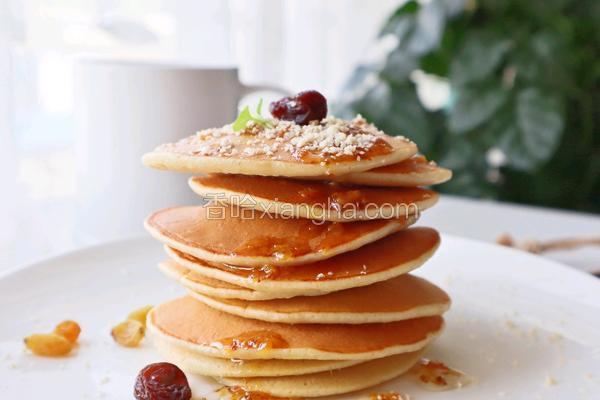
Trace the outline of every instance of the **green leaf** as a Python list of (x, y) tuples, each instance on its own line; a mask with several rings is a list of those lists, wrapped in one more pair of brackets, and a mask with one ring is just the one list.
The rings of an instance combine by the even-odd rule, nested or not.
[(503, 129), (498, 131), (499, 136), (497, 146), (502, 150), (506, 157), (506, 166), (517, 170), (530, 171), (534, 170), (537, 166), (537, 163), (529, 154), (524, 146), (521, 133), (517, 127), (514, 120), (509, 120), (503, 127)]
[(413, 85), (393, 86), (385, 82), (379, 82), (364, 95), (359, 101), (355, 102), (353, 108), (356, 112), (360, 113), (387, 133), (391, 135), (403, 135), (415, 141), (422, 151), (429, 151), (435, 137), (432, 133), (428, 120), (428, 115), (419, 100)]
[(462, 46), (451, 65), (450, 76), (454, 84), (463, 85), (469, 82), (480, 81), (488, 78), (499, 65), (511, 47), (511, 42), (488, 31), (476, 31), (470, 33), (466, 38)]
[(559, 100), (555, 96), (545, 95), (539, 90), (535, 88), (528, 88), (520, 92), (517, 97), (517, 124), (519, 129), (522, 133), (522, 142), (526, 150), (536, 162), (545, 162), (553, 155), (560, 140), (564, 124), (564, 120), (562, 108)]
[(252, 115), (248, 106), (244, 107), (232, 125), (232, 129), (236, 132), (245, 129), (248, 123), (252, 121), (259, 125), (265, 126), (269, 126), (272, 122), (265, 118), (261, 116), (263, 100), (261, 97), (257, 106), (256, 112), (256, 116)]
[(248, 106), (246, 106), (240, 113), (237, 118), (234, 122), (232, 126), (233, 131), (237, 132), (242, 130), (246, 128), (247, 124), (252, 120), (252, 116), (251, 114)]
[(415, 57), (401, 50), (397, 50), (390, 53), (387, 58), (385, 65), (380, 73), (383, 79), (390, 80), (399, 83), (406, 83), (409, 78), (411, 73), (418, 67), (418, 63)]
[(514, 110), (497, 127), (498, 147), (503, 150), (507, 158), (507, 166), (516, 170), (527, 171), (535, 171), (543, 164), (551, 159), (554, 155), (561, 138), (563, 129), (563, 118), (560, 103), (554, 96), (544, 95), (537, 88), (529, 88), (519, 92), (514, 105)]
[(455, 102), (451, 107), (448, 124), (450, 132), (459, 134), (463, 134), (476, 128), (492, 117), (497, 110), (499, 110), (506, 101), (509, 93), (498, 84), (488, 84), (482, 88), (471, 87), (458, 89)]
[(389, 34), (397, 34), (404, 29), (404, 17), (408, 15), (414, 15), (419, 10), (420, 6), (418, 2), (413, 0), (410, 0), (405, 3), (394, 12), (388, 19), (381, 30), (379, 34), (380, 37)]

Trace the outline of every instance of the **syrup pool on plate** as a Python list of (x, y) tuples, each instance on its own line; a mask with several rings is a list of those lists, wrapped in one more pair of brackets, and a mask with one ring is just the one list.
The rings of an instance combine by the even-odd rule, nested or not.
[(224, 386), (215, 392), (222, 398), (226, 398), (230, 400), (291, 400), (295, 398), (288, 398), (276, 397), (264, 392), (249, 391), (239, 386)]
[(423, 358), (412, 368), (411, 372), (417, 379), (420, 385), (427, 390), (436, 391), (442, 391), (458, 389), (471, 383), (475, 380), (472, 377), (461, 371), (454, 369), (439, 361), (435, 361)]

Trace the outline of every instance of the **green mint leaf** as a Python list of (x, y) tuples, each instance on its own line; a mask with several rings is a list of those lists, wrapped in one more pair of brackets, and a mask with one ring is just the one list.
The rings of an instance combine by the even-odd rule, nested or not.
[(232, 125), (233, 132), (237, 132), (246, 128), (248, 122), (252, 121), (259, 125), (266, 127), (272, 123), (267, 119), (261, 116), (263, 100), (261, 97), (257, 106), (256, 112), (257, 116), (252, 115), (248, 106), (244, 107), (244, 108), (240, 113), (237, 118)]
[(232, 127), (235, 132), (245, 129), (249, 121), (253, 119), (248, 106), (246, 106), (241, 112), (236, 119), (233, 124)]

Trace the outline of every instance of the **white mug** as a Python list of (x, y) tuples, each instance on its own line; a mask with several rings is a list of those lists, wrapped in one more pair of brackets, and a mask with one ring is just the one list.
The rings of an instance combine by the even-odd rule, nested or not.
[(78, 206), (78, 233), (99, 240), (141, 233), (143, 220), (151, 211), (170, 206), (199, 203), (200, 199), (188, 188), (186, 175), (149, 169), (141, 165), (141, 156), (161, 143), (176, 141), (201, 129), (223, 125), (235, 119), (240, 98), (251, 91), (263, 90), (276, 91), (274, 88), (245, 86), (239, 82), (237, 68), (206, 68), (191, 66), (158, 64), (90, 59), (80, 59), (75, 62), (75, 112), (77, 123), (78, 190), (80, 202)]

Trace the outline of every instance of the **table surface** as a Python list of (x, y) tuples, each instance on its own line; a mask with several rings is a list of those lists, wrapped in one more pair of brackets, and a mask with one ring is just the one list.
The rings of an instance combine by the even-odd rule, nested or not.
[[(450, 196), (442, 196), (440, 202), (433, 208), (424, 212), (418, 224), (434, 227), (442, 232), (485, 241), (494, 242), (501, 234), (508, 233), (517, 241), (536, 240), (540, 241), (576, 237), (585, 237), (600, 236), (600, 216), (596, 215), (555, 210), (490, 201), (476, 200)], [(14, 215), (3, 216), (6, 222), (0, 236), (0, 271), (86, 246), (116, 239), (115, 237), (101, 237), (93, 232), (78, 232), (73, 221), (75, 217), (71, 204), (39, 204), (32, 203), (16, 206)], [(547, 252), (544, 256), (585, 271), (600, 272), (600, 246), (561, 251)], [(135, 234), (145, 234), (141, 230)]]

